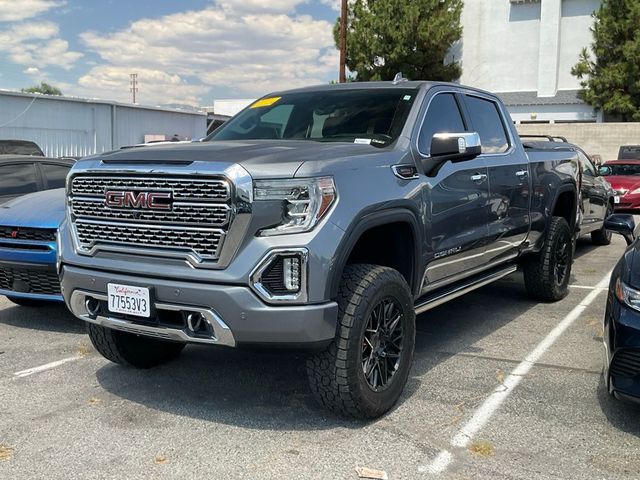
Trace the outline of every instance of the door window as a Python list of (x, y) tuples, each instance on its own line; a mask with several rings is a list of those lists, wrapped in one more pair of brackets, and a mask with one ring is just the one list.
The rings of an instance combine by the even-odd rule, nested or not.
[(481, 137), (482, 153), (493, 154), (506, 152), (509, 147), (508, 137), (500, 114), (496, 103), (489, 100), (473, 96), (467, 95), (466, 100), (467, 105), (473, 127)]
[(596, 171), (594, 166), (587, 156), (582, 153), (583, 152), (578, 152), (579, 159), (583, 169), (583, 173), (588, 176), (595, 177), (595, 173)]
[(418, 141), (419, 152), (429, 154), (433, 135), (437, 133), (459, 133), (467, 131), (457, 102), (454, 95), (450, 93), (444, 93), (442, 94), (437, 94), (432, 100), (428, 108)]
[(41, 166), (49, 189), (60, 188), (65, 187), (65, 183), (67, 175), (70, 169), (69, 166), (54, 164), (45, 163), (40, 165)]
[(35, 165), (32, 163), (20, 163), (0, 166), (0, 196), (15, 196), (38, 191), (36, 176)]

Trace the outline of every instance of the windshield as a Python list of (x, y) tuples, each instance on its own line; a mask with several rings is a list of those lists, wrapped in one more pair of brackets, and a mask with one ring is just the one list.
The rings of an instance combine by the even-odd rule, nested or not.
[(35, 143), (27, 141), (0, 140), (0, 155), (15, 155), (38, 156), (44, 156), (43, 152), (40, 149)]
[(637, 164), (606, 164), (602, 166), (601, 173), (605, 176), (640, 176), (640, 164)]
[(387, 89), (339, 90), (309, 92), (286, 94), (280, 96), (266, 97), (256, 102), (216, 130), (206, 141), (267, 139), (302, 140), (325, 142), (344, 142), (369, 144), (380, 147), (384, 147), (395, 141), (401, 132), (418, 90), (393, 88)]

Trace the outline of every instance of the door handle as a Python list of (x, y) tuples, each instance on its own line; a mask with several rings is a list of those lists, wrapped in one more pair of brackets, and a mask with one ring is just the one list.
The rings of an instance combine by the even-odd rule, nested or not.
[(524, 177), (528, 176), (528, 171), (526, 170), (520, 170), (515, 173), (516, 176), (520, 178), (524, 178)]
[(471, 175), (470, 179), (474, 182), (483, 182), (487, 179), (487, 175), (485, 174), (475, 173), (477, 174)]

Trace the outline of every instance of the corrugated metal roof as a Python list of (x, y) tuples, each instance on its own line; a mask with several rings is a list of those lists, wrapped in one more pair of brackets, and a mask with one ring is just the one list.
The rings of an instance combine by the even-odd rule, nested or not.
[(577, 97), (579, 90), (559, 90), (554, 97), (539, 97), (536, 91), (514, 92), (506, 92), (496, 93), (496, 95), (502, 99), (506, 106), (526, 106), (530, 105), (534, 106), (541, 105), (577, 105), (584, 104), (584, 102)]

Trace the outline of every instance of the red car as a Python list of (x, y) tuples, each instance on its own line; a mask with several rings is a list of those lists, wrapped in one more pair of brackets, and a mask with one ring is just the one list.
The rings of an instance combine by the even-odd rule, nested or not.
[(640, 160), (612, 160), (605, 163), (599, 168), (599, 173), (605, 177), (615, 191), (614, 204), (615, 210), (640, 210)]

